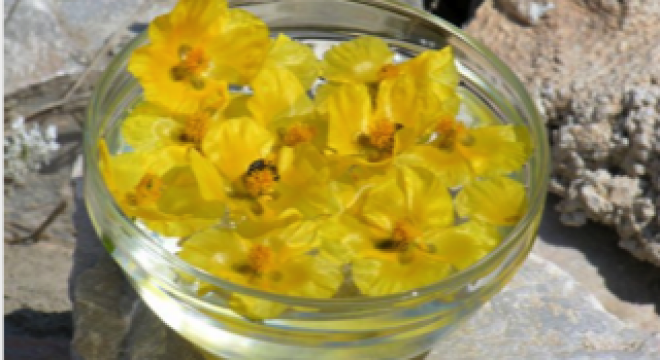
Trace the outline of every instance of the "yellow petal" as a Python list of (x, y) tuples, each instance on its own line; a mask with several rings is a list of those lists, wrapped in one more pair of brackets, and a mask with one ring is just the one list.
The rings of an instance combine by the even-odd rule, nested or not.
[(224, 118), (229, 119), (233, 118), (250, 117), (250, 112), (248, 108), (248, 100), (252, 97), (246, 94), (240, 94), (232, 93), (230, 96), (231, 98), (227, 106), (224, 110), (222, 114)]
[(517, 135), (514, 127), (510, 125), (498, 125), (485, 127), (470, 129), (469, 134), (472, 140), (470, 144), (466, 145), (458, 145), (457, 149), (468, 162), (475, 176), (483, 176), (509, 173), (520, 169), (527, 159), (527, 154), (525, 152), (525, 144), (517, 141)]
[(413, 129), (417, 128), (417, 115), (420, 111), (418, 100), (419, 96), (418, 88), (414, 78), (407, 76), (402, 76), (381, 82), (378, 90), (377, 99), (378, 106), (376, 112), (377, 116), (386, 118), (395, 123), (403, 125), (404, 129)]
[(312, 218), (324, 214), (330, 214), (338, 211), (333, 192), (329, 191), (328, 185), (329, 179), (329, 170), (325, 159), (322, 154), (310, 144), (301, 144), (294, 148), (286, 147), (280, 149), (278, 157), (278, 167), (281, 177), (278, 186), (279, 197), (267, 206), (274, 211), (281, 211), (291, 208), (297, 208), (305, 217)]
[(111, 192), (115, 191), (116, 187), (117, 187), (111, 165), (112, 157), (109, 151), (106, 141), (103, 138), (98, 141), (97, 149), (99, 154), (99, 168), (102, 175), (105, 181), (106, 185)]
[(342, 282), (343, 277), (338, 264), (329, 260), (322, 256), (314, 256), (304, 255), (293, 259), (285, 264), (281, 270), (281, 279), (278, 281), (276, 289), (288, 295), (316, 298), (325, 298), (332, 297), (336, 292)]
[(178, 216), (200, 218), (215, 219), (219, 222), (225, 211), (225, 205), (221, 202), (205, 200), (200, 192), (200, 188), (193, 172), (189, 166), (183, 166), (174, 168), (168, 172), (162, 177), (163, 189), (157, 204), (158, 209), (164, 213)]
[(418, 79), (429, 79), (453, 89), (457, 87), (460, 78), (454, 62), (453, 49), (449, 46), (439, 50), (429, 50), (425, 51), (413, 59), (406, 62), (401, 65), (404, 69), (403, 71), (412, 75)]
[(318, 229), (317, 237), (321, 243), (322, 250), (340, 263), (346, 263), (361, 256), (361, 254), (372, 247), (372, 243), (368, 236), (368, 232), (363, 224), (352, 216), (343, 214), (328, 219), (321, 222)]
[(337, 90), (341, 88), (341, 84), (337, 83), (325, 83), (317, 87), (314, 97), (315, 108), (318, 113), (323, 117), (327, 117), (328, 109), (328, 105), (327, 100), (331, 98)]
[(393, 176), (389, 176), (383, 179), (375, 179), (376, 184), (365, 192), (365, 199), (361, 211), (360, 218), (364, 221), (372, 226), (389, 233), (394, 229), (395, 222), (400, 219), (404, 218), (407, 214), (404, 201), (405, 201), (404, 195), (396, 180)]
[(253, 118), (263, 126), (269, 127), (270, 123), (279, 119), (312, 112), (312, 101), (307, 97), (306, 92), (294, 74), (285, 68), (271, 67), (267, 67), (262, 70), (252, 83), (254, 94), (247, 102), (247, 106), (252, 114)]
[(195, 150), (191, 149), (189, 154), (192, 172), (193, 172), (199, 187), (200, 194), (203, 199), (207, 201), (224, 201), (226, 198), (225, 190), (226, 186), (225, 182), (211, 162), (202, 156)]
[(495, 178), (478, 181), (466, 185), (456, 197), (456, 207), (460, 216), (474, 219), (497, 225), (507, 226), (516, 224), (523, 216), (526, 210), (526, 194), (524, 186), (519, 182), (506, 177), (497, 177)]
[(141, 217), (141, 220), (148, 228), (162, 236), (171, 237), (186, 237), (203, 229), (209, 228), (218, 222), (213, 219), (191, 218), (182, 218), (171, 220), (151, 220)]
[(371, 99), (367, 87), (363, 85), (353, 84), (346, 84), (341, 87), (327, 100), (328, 120), (328, 147), (334, 150), (340, 154), (346, 154), (351, 155), (360, 153), (360, 148), (357, 139), (358, 135), (367, 129), (372, 114)]
[(286, 68), (298, 77), (304, 89), (310, 89), (318, 77), (320, 70), (320, 64), (311, 47), (296, 41), (292, 40), (287, 36), (283, 34), (279, 34), (277, 38), (272, 42), (264, 67), (276, 66)]
[(212, 126), (202, 144), (203, 151), (207, 158), (216, 166), (229, 182), (233, 182), (243, 175), (254, 161), (265, 158), (270, 151), (274, 141), (274, 136), (251, 118), (238, 118), (228, 120)]
[(388, 261), (377, 259), (362, 259), (354, 261), (352, 269), (353, 279), (357, 287), (361, 290), (364, 295), (373, 296), (379, 296), (393, 294), (407, 291), (432, 284), (441, 280), (449, 274), (451, 269), (447, 264), (435, 261), (428, 257), (422, 256), (418, 254), (409, 263), (401, 263), (398, 261)]
[(388, 46), (384, 41), (378, 38), (369, 36), (363, 36), (350, 41), (344, 42), (335, 46), (325, 53), (322, 65), (322, 72), (324, 77), (330, 81), (345, 82), (372, 83), (379, 80), (379, 73), (383, 67), (391, 62), (393, 55)]
[(492, 249), (493, 245), (499, 241), (493, 238), (485, 239), (487, 231), (475, 231), (475, 224), (468, 223), (439, 231), (428, 237), (427, 242), (433, 245), (435, 250), (433, 254), (436, 257), (460, 270), (467, 268), (489, 253)]
[(225, 280), (242, 284), (246, 284), (246, 275), (236, 271), (237, 267), (247, 262), (247, 257), (251, 244), (230, 230), (212, 228), (197, 233), (182, 243), (182, 249), (177, 255), (192, 265), (211, 274), (219, 277)]
[(110, 157), (110, 169), (115, 186), (115, 189), (122, 191), (126, 191), (135, 187), (143, 176), (146, 168), (150, 162), (149, 156), (143, 153), (122, 153)]
[(287, 305), (269, 300), (238, 294), (233, 294), (229, 303), (230, 307), (238, 313), (247, 318), (256, 321), (268, 319), (272, 319), (277, 317), (289, 307)]
[(212, 52), (219, 55), (215, 59), (216, 65), (212, 70), (212, 76), (231, 84), (247, 84), (256, 76), (264, 62), (270, 42), (268, 28), (261, 20), (252, 14), (242, 9), (230, 9), (222, 20), (220, 34), (214, 42), (208, 44)]
[(427, 170), (404, 167), (399, 169), (397, 180), (404, 193), (405, 203), (409, 216), (418, 224), (424, 224), (424, 227), (431, 228), (446, 227), (454, 224), (454, 215), (452, 199), (448, 189), (439, 179)]
[(403, 166), (409, 166), (427, 169), (433, 172), (439, 177), (440, 181), (450, 187), (452, 187), (466, 183), (471, 179), (472, 173), (468, 163), (458, 152), (443, 150), (430, 145), (419, 145), (412, 148), (412, 149), (396, 157), (395, 162)]
[(419, 99), (418, 134), (426, 134), (433, 130), (439, 121), (446, 119), (453, 119), (458, 113), (460, 108), (461, 100), (456, 91), (449, 87), (435, 82), (430, 82), (420, 86), (418, 93)]
[(134, 151), (151, 151), (163, 147), (180, 143), (179, 138), (183, 131), (183, 124), (172, 115), (162, 108), (150, 103), (140, 103), (124, 121), (121, 128), (122, 138), (132, 147)]

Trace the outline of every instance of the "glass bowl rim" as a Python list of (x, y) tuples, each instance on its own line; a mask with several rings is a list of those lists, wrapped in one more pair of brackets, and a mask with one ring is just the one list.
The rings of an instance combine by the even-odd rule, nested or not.
[[(388, 0), (330, 0), (335, 2), (363, 4), (401, 15), (407, 18), (420, 18), (442, 29), (483, 56), (489, 63), (508, 83), (519, 97), (529, 115), (534, 145), (533, 157), (538, 157), (540, 161), (539, 174), (531, 174), (535, 185), (528, 197), (529, 208), (524, 217), (513, 228), (494, 250), (467, 268), (457, 272), (446, 278), (432, 284), (398, 293), (378, 296), (367, 296), (351, 298), (314, 298), (277, 294), (223, 280), (191, 265), (163, 248), (151, 236), (128, 219), (119, 208), (102, 178), (98, 163), (98, 152), (96, 142), (102, 134), (89, 134), (88, 124), (84, 132), (84, 140), (85, 176), (92, 176), (94, 182), (100, 182), (103, 199), (110, 199), (114, 211), (134, 230), (138, 233), (146, 248), (155, 255), (178, 271), (224, 290), (258, 298), (295, 305), (317, 306), (321, 307), (336, 305), (345, 306), (371, 304), (387, 305), (425, 296), (462, 285), (482, 268), (497, 258), (518, 239), (522, 239), (523, 233), (533, 224), (544, 205), (549, 179), (549, 150), (544, 123), (525, 87), (509, 68), (483, 44), (450, 23), (432, 14), (405, 3)], [(114, 57), (106, 68), (97, 84), (103, 84), (109, 80), (128, 58), (134, 49), (146, 41), (147, 30), (137, 36)], [(230, 1), (228, 6), (242, 8), (257, 5), (272, 4), (271, 0), (246, 0)], [(101, 86), (96, 86), (89, 104), (100, 102)], [(327, 4), (328, 0), (287, 0), (284, 2), (313, 3), (323, 3)], [(90, 105), (87, 111), (87, 122), (91, 121), (95, 116)], [(163, 275), (151, 274), (160, 277), (167, 283), (172, 282)]]

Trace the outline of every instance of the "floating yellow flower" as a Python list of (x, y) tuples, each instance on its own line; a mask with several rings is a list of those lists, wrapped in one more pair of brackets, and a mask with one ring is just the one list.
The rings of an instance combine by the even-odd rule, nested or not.
[(346, 82), (361, 83), (365, 84), (378, 82), (381, 78), (380, 74), (386, 66), (392, 62), (393, 54), (385, 42), (379, 38), (368, 36), (362, 36), (350, 41), (347, 41), (335, 46), (326, 52), (322, 64), (322, 74), (327, 80), (335, 82)]
[[(319, 298), (331, 297), (335, 294), (342, 280), (342, 275), (337, 264), (319, 255), (308, 254), (313, 245), (315, 237), (315, 228), (303, 222), (295, 222), (287, 226), (274, 230), (254, 239), (247, 239), (230, 230), (211, 229), (195, 235), (185, 241), (179, 256), (193, 265), (225, 280), (269, 292), (285, 295)], [(271, 301), (253, 298), (245, 295), (233, 295), (232, 304), (235, 310), (247, 317), (256, 319), (271, 318), (276, 316), (286, 309), (284, 305)]]
[(429, 172), (405, 169), (400, 169), (399, 177), (389, 176), (378, 180), (372, 188), (366, 190), (363, 200), (358, 203), (353, 213), (326, 224), (320, 229), (320, 235), (324, 242), (324, 249), (341, 260), (351, 260), (353, 281), (365, 295), (375, 296), (400, 292), (431, 284), (440, 280), (456, 269), (461, 269), (477, 260), (491, 249), (497, 242), (493, 234), (485, 237), (486, 231), (479, 231), (479, 225), (473, 224), (455, 227), (452, 200), (447, 187)]
[(445, 115), (450, 116), (456, 112), (458, 103), (454, 92), (441, 85), (431, 85), (420, 89), (410, 77), (403, 77), (394, 81), (382, 83), (377, 93), (375, 109), (368, 87), (361, 84), (344, 84), (328, 97), (326, 104), (328, 120), (328, 147), (340, 155), (359, 156), (369, 162), (382, 162), (388, 160), (413, 146), (427, 130), (432, 119)]
[(252, 117), (265, 127), (275, 131), (277, 126), (284, 121), (288, 121), (293, 118), (300, 118), (309, 116), (314, 110), (312, 101), (307, 95), (307, 91), (301, 84), (297, 77), (288, 69), (275, 67), (270, 67), (264, 69), (255, 79), (252, 84), (254, 94), (246, 101), (246, 105)]
[(505, 174), (519, 170), (526, 161), (529, 155), (529, 141), (524, 139), (528, 133), (512, 125), (497, 125), (469, 127), (454, 118), (445, 118), (438, 122), (435, 128), (435, 134), (430, 143), (417, 146), (407, 154), (401, 157), (400, 161), (409, 165), (422, 167), (432, 170), (450, 186), (462, 185), (477, 177)]
[(212, 126), (202, 144), (203, 152), (208, 160), (216, 167), (230, 186), (227, 190), (239, 197), (259, 198), (272, 196), (275, 191), (275, 187), (279, 179), (279, 172), (274, 163), (275, 159), (270, 154), (275, 141), (275, 136), (270, 132), (251, 118), (237, 118), (227, 120)]
[(325, 148), (327, 136), (327, 126), (323, 120), (318, 117), (314, 111), (313, 103), (307, 94), (306, 90), (295, 75), (285, 68), (271, 67), (263, 70), (252, 83), (254, 95), (246, 101), (246, 105), (253, 118), (277, 136), (277, 146), (293, 148), (301, 144), (313, 144), (320, 151)]
[(329, 82), (375, 84), (404, 75), (408, 75), (413, 78), (419, 83), (433, 81), (453, 89), (458, 85), (459, 77), (455, 64), (452, 50), (448, 47), (441, 50), (427, 50), (414, 58), (398, 64), (393, 63), (394, 54), (390, 49), (385, 41), (379, 38), (368, 36), (362, 36), (335, 46), (326, 52), (322, 64), (322, 74)]
[(191, 170), (187, 165), (188, 151), (185, 147), (167, 147), (151, 153), (128, 153), (111, 156), (104, 141), (99, 144), (100, 164), (108, 187), (123, 212), (130, 217), (137, 217), (153, 230), (167, 236), (185, 236), (216, 223), (224, 211), (224, 205), (219, 202), (206, 201), (201, 195), (198, 184)]
[(296, 75), (304, 89), (310, 89), (315, 81), (317, 80), (320, 72), (320, 64), (311, 47), (293, 40), (283, 34), (279, 34), (277, 38), (272, 40), (269, 52), (263, 66), (264, 69), (275, 68), (284, 68)]
[(405, 75), (413, 78), (418, 84), (422, 84), (426, 82), (434, 82), (445, 86), (453, 90), (458, 86), (460, 78), (454, 62), (453, 52), (451, 47), (446, 47), (440, 50), (428, 50), (411, 59), (399, 64), (387, 66), (381, 73), (381, 77), (385, 80)]
[(524, 186), (519, 182), (506, 177), (497, 177), (480, 181), (475, 181), (465, 186), (456, 197), (456, 207), (458, 215), (500, 226), (510, 226), (515, 224), (520, 221), (526, 210), (526, 194)]
[[(193, 113), (199, 110), (204, 99), (226, 87), (228, 83), (246, 83), (255, 76), (264, 61), (269, 41), (267, 27), (258, 19), (245, 11), (237, 9), (228, 10), (225, 0), (180, 0), (171, 13), (156, 18), (151, 24), (148, 31), (150, 43), (138, 49), (133, 53), (129, 65), (129, 71), (138, 78), (144, 90), (146, 100), (157, 104), (171, 111), (179, 113)], [(227, 56), (227, 54), (241, 54), (236, 56)]]
[(138, 104), (124, 121), (121, 129), (124, 140), (136, 151), (149, 151), (172, 145), (183, 145), (195, 147), (199, 149), (203, 140), (212, 124), (222, 120), (222, 111), (228, 102), (229, 94), (223, 88), (203, 101), (204, 106), (199, 110), (189, 114), (173, 113), (153, 103), (145, 102)]

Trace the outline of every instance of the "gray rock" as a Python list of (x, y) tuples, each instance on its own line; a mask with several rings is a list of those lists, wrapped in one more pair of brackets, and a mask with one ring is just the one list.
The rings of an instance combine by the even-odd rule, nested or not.
[(540, 19), (547, 12), (554, 8), (554, 3), (547, 0), (534, 1), (526, 0), (498, 0), (497, 5), (501, 7), (504, 11), (514, 19), (521, 22), (526, 25), (536, 25)]
[[(656, 334), (631, 328), (603, 309), (598, 300), (564, 271), (549, 261), (532, 254), (505, 290), (485, 305), (458, 331), (438, 343), (432, 351), (422, 357), (430, 360), (449, 359), (517, 358), (534, 359), (554, 358), (577, 359), (650, 359), (660, 356), (660, 337)], [(80, 197), (78, 197), (74, 219), (78, 233), (71, 283), (75, 330), (72, 346), (78, 359), (157, 359), (161, 360), (200, 359), (199, 354), (192, 346), (169, 329), (141, 302), (95, 236)]]
[(660, 355), (660, 335), (631, 328), (603, 309), (599, 301), (572, 277), (553, 263), (532, 253), (519, 272), (505, 289), (492, 300), (481, 308), (476, 315), (454, 334), (441, 342), (427, 356), (427, 360), (454, 359), (619, 359), (652, 359)]
[[(92, 63), (95, 67), (86, 76), (91, 80), (97, 76), (110, 58), (109, 54), (101, 52), (113, 34), (113, 42), (123, 42), (136, 34), (129, 29), (132, 24), (147, 21), (171, 8), (176, 0), (100, 0), (96, 1), (82, 0), (13, 0), (4, 2), (5, 17), (4, 57), (6, 59), (4, 77), (5, 113), (16, 112), (24, 115), (62, 98), (80, 76)], [(80, 88), (90, 87), (93, 81), (88, 81)], [(115, 47), (109, 46), (108, 51)]]
[(481, 39), (517, 73), (525, 83), (546, 117), (551, 134), (553, 169), (550, 190), (565, 199), (557, 207), (566, 226), (583, 226), (590, 220), (612, 226), (620, 236), (620, 245), (638, 258), (660, 266), (659, 243), (660, 225), (660, 70), (657, 65), (660, 59), (660, 2), (648, 0), (617, 1), (613, 0), (575, 0), (557, 1), (554, 9), (546, 14), (532, 28), (512, 19), (513, 8), (507, 3), (530, 6), (533, 1), (493, 0), (484, 3), (466, 31)]
[(81, 179), (74, 180), (76, 188), (76, 209), (74, 215), (74, 223), (77, 230), (74, 263), (70, 278), (70, 294), (73, 304), (74, 336), (70, 346), (73, 359), (106, 360), (140, 360), (145, 359), (204, 360), (195, 348), (170, 329), (147, 308), (130, 285), (119, 267), (107, 253), (96, 236), (85, 209), (81, 196)]

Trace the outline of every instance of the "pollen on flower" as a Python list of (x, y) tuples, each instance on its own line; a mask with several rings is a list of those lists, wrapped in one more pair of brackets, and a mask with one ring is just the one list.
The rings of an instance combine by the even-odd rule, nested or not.
[(260, 244), (255, 244), (250, 250), (248, 254), (248, 264), (253, 273), (259, 275), (264, 273), (270, 266), (273, 260), (273, 254), (272, 250), (268, 247), (264, 245)]
[(189, 116), (186, 120), (185, 126), (181, 136), (181, 140), (186, 142), (190, 142), (199, 145), (201, 142), (208, 129), (210, 121), (208, 113), (202, 112)]
[(152, 202), (157, 201), (160, 197), (163, 185), (161, 179), (157, 176), (151, 173), (146, 173), (142, 178), (138, 184), (135, 188), (135, 195), (137, 202)]
[(279, 179), (277, 169), (271, 162), (261, 159), (252, 163), (244, 176), (243, 181), (245, 188), (249, 195), (256, 198), (257, 197), (266, 195), (270, 195), (274, 192), (276, 183)]
[(384, 66), (383, 66), (379, 72), (379, 79), (381, 80), (393, 78), (399, 76), (401, 73), (401, 67), (398, 65), (388, 64)]
[(412, 225), (409, 221), (403, 220), (399, 220), (395, 225), (390, 238), (376, 243), (376, 248), (383, 251), (390, 251), (401, 252), (406, 251), (413, 242), (418, 238), (420, 234), (419, 230)]
[(446, 119), (440, 121), (436, 127), (437, 138), (434, 142), (438, 147), (451, 150), (459, 143), (464, 146), (469, 146), (473, 144), (474, 140), (463, 123), (452, 119)]
[(316, 134), (315, 130), (312, 126), (300, 123), (298, 123), (289, 127), (283, 131), (282, 136), (282, 143), (286, 146), (292, 147), (302, 143), (308, 142), (312, 140)]
[(375, 123), (370, 129), (363, 141), (367, 142), (367, 144), (381, 151), (391, 153), (394, 147), (395, 139), (395, 133), (402, 128), (402, 125), (385, 120), (382, 120)]
[(179, 47), (178, 52), (180, 62), (171, 69), (171, 75), (174, 81), (188, 81), (194, 88), (199, 89), (204, 88), (205, 84), (203, 77), (210, 66), (210, 60), (202, 47), (194, 47), (184, 44)]

